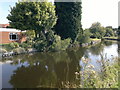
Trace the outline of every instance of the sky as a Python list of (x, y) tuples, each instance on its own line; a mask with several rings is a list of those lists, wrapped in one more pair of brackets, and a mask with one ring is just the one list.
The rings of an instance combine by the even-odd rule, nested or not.
[[(82, 0), (82, 21), (81, 19), (82, 23), (82, 26), (85, 30), (85, 28), (89, 28), (92, 24), (92, 23), (96, 22), (100, 22), (102, 25), (102, 26), (106, 27), (107, 26), (113, 26), (111, 27), (117, 28), (118, 26), (118, 3), (120, 0)], [(15, 2), (18, 0), (0, 0), (0, 24), (5, 24), (9, 22), (6, 18), (10, 11), (10, 7), (11, 7), (15, 6)]]

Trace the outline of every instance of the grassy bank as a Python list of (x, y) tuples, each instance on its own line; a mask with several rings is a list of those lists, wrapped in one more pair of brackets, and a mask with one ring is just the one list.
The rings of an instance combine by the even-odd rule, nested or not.
[(98, 38), (92, 39), (92, 38), (89, 40), (94, 41), (100, 41), (102, 39), (96, 39)]
[(103, 39), (107, 38), (112, 39), (118, 39), (118, 37), (103, 37)]

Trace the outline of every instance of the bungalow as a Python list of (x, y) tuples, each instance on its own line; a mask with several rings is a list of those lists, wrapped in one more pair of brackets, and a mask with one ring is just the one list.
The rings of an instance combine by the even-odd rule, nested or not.
[(25, 35), (23, 35), (21, 30), (14, 29), (8, 28), (0, 28), (0, 44), (5, 44), (13, 42), (19, 42), (20, 43), (26, 41), (26, 39)]
[(5, 28), (11, 26), (8, 24), (0, 24), (0, 28)]

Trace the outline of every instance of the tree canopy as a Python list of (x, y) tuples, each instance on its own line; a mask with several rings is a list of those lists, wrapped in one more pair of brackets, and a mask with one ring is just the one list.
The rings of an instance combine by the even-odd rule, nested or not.
[(106, 28), (106, 32), (105, 36), (110, 37), (110, 36), (114, 36), (114, 33), (112, 29), (110, 28)]
[(7, 18), (10, 22), (10, 26), (17, 29), (24, 30), (34, 30), (39, 31), (44, 30), (48, 30), (52, 28), (53, 28), (53, 27), (56, 23), (57, 19), (55, 11), (55, 6), (50, 2), (44, 1), (46, 2), (20, 2), (16, 3), (15, 7), (11, 8), (10, 14), (7, 17)]
[(96, 22), (92, 24), (90, 28), (90, 32), (92, 33), (92, 37), (98, 38), (102, 38), (105, 34), (105, 28), (102, 26), (101, 25), (99, 22)]
[(55, 30), (57, 34), (61, 36), (62, 39), (70, 38), (74, 41), (78, 33), (82, 32), (81, 17), (81, 12), (82, 14), (81, 7), (82, 9), (81, 4), (81, 2), (55, 2), (56, 7), (56, 11), (58, 18), (57, 24), (55, 26)]

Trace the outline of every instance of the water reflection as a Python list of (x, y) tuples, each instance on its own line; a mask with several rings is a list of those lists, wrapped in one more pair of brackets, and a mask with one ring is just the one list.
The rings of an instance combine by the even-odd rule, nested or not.
[[(49, 53), (51, 52), (45, 53), (37, 53), (26, 55), (20, 55), (9, 58), (3, 59), (3, 64), (7, 61), (13, 61), (9, 63), (11, 66), (15, 66), (16, 68), (12, 73), (9, 78), (8, 83), (11, 84), (12, 87), (17, 88), (26, 88), (43, 87), (52, 87), (50, 88), (59, 87), (64, 87), (64, 85), (63, 84), (67, 82), (74, 83), (76, 83), (76, 79), (75, 73), (76, 71), (80, 71), (81, 69), (80, 61), (83, 56), (88, 57), (89, 57), (89, 52), (93, 54), (94, 55), (100, 55), (100, 53), (104, 50), (105, 46), (109, 46), (113, 44), (114, 43), (108, 42), (101, 42), (101, 43), (96, 45), (89, 48), (80, 48), (72, 49), (65, 51), (59, 52), (55, 52)], [(7, 87), (6, 86), (6, 83), (3, 83), (3, 88)], [(6, 76), (3, 75), (3, 81), (5, 80)], [(7, 67), (7, 65), (3, 67), (3, 73), (4, 71), (4, 67)], [(12, 68), (8, 68), (8, 70), (10, 69)]]

